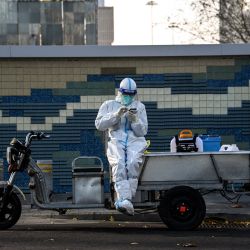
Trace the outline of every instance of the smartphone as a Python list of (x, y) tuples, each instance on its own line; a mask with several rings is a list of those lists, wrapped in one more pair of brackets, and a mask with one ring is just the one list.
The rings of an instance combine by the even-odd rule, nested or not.
[(133, 113), (136, 113), (137, 111), (137, 109), (135, 108), (130, 108), (129, 111)]

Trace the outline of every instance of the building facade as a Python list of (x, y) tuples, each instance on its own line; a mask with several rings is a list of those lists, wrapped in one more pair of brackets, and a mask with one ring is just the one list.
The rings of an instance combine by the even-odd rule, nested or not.
[[(28, 131), (43, 131), (51, 135), (51, 139), (34, 142), (32, 146), (32, 155), (35, 160), (53, 160), (53, 186), (54, 192), (71, 192), (71, 163), (73, 158), (83, 155), (91, 156), (96, 155), (102, 159), (107, 171), (108, 165), (105, 153), (105, 139), (104, 134), (96, 130), (94, 122), (99, 108), (102, 102), (109, 99), (113, 99), (120, 82), (124, 77), (131, 77), (137, 82), (139, 99), (145, 104), (148, 116), (149, 130), (146, 138), (152, 142), (148, 151), (169, 151), (171, 138), (182, 129), (190, 129), (195, 133), (201, 134), (220, 135), (222, 139), (222, 144), (231, 144), (236, 143), (240, 150), (250, 150), (250, 44), (237, 45), (150, 46), (56, 46), (33, 46), (25, 47), (0, 46), (0, 158), (4, 158), (4, 174), (7, 179), (7, 164), (5, 158), (5, 152), (11, 138), (16, 137), (23, 141)], [(27, 188), (28, 177), (24, 181), (20, 179), (19, 185)]]
[(97, 44), (97, 16), (98, 0), (9, 0), (7, 1), (0, 1), (0, 45), (92, 45)]
[(114, 39), (114, 18), (113, 7), (98, 7), (98, 17), (97, 21), (98, 25), (98, 32), (97, 36), (98, 40), (98, 45), (110, 45), (113, 43)]

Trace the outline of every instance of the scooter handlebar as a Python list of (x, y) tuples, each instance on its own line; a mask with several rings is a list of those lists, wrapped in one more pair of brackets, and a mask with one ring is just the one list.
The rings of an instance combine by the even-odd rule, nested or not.
[(36, 132), (33, 131), (29, 132), (26, 136), (25, 142), (25, 146), (27, 147), (32, 143), (30, 142), (34, 139), (40, 140), (42, 139), (46, 139), (50, 138), (50, 135), (48, 135), (43, 132)]
[(50, 138), (50, 135), (46, 134), (43, 132), (38, 132), (37, 135), (37, 139), (39, 140), (43, 139), (47, 139)]

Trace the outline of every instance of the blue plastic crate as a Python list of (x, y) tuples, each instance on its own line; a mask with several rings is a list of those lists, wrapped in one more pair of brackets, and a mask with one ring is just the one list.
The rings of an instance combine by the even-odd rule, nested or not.
[(200, 135), (199, 137), (202, 139), (203, 143), (203, 150), (204, 152), (208, 152), (219, 151), (221, 146), (221, 137), (217, 135)]

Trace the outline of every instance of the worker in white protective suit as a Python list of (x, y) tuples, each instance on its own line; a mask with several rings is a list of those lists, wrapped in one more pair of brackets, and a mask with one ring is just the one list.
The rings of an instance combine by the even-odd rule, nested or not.
[(138, 183), (139, 167), (142, 162), (142, 157), (147, 145), (144, 136), (146, 135), (148, 127), (147, 117), (145, 107), (140, 101), (136, 100), (137, 88), (135, 81), (130, 78), (126, 78), (121, 81), (119, 90), (115, 100), (109, 100), (104, 102), (101, 106), (95, 121), (96, 128), (101, 131), (108, 131), (109, 142), (108, 140), (107, 154), (108, 160), (112, 170), (112, 179), (117, 196), (115, 204), (117, 210), (130, 215), (134, 215), (134, 208), (131, 199), (135, 196)]

